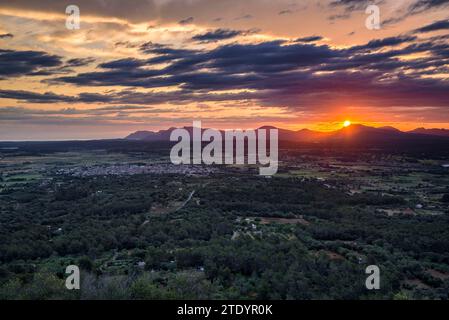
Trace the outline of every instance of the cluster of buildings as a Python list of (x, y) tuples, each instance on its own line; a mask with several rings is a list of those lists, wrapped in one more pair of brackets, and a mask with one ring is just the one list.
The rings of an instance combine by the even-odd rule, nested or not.
[(103, 165), (83, 166), (71, 168), (64, 168), (56, 170), (56, 174), (61, 175), (69, 175), (79, 177), (81, 177), (115, 175), (127, 175), (150, 174), (168, 174), (191, 175), (208, 175), (217, 171), (217, 169), (211, 166), (193, 165), (184, 165), (162, 164), (141, 165), (125, 164), (120, 164), (116, 165)]

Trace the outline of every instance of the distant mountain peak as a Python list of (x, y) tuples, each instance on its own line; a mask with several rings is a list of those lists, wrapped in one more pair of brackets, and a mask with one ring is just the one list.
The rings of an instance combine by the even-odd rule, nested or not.
[[(449, 137), (449, 130), (445, 129), (430, 129), (420, 128), (407, 132), (403, 132), (391, 126), (386, 126), (377, 128), (360, 124), (350, 124), (352, 125), (330, 132), (322, 132), (305, 129), (301, 129), (296, 131), (292, 130), (278, 128), (270, 125), (265, 125), (259, 128), (267, 130), (277, 129), (279, 134), (279, 140), (283, 141), (302, 142), (311, 142), (334, 141), (340, 140), (345, 141), (357, 140), (361, 141), (364, 140), (368, 141), (375, 140), (379, 140), (388, 141), (389, 139), (426, 138), (426, 136)], [(172, 127), (168, 129), (156, 132), (150, 131), (137, 131), (127, 136), (125, 139), (131, 140), (154, 141), (169, 141), (171, 132), (177, 128)], [(193, 126), (182, 127), (192, 134), (193, 130)], [(203, 133), (208, 128), (202, 128)]]
[(390, 126), (382, 126), (384, 127), (380, 127), (377, 129), (386, 130), (397, 132), (403, 132), (398, 129), (394, 127)]
[(413, 130), (409, 131), (409, 133), (418, 134), (431, 135), (438, 136), (449, 137), (449, 130), (447, 129), (437, 129), (439, 128), (428, 129), (421, 127)]
[(260, 129), (270, 130), (273, 129), (278, 129), (277, 127), (268, 125), (266, 125), (259, 128)]

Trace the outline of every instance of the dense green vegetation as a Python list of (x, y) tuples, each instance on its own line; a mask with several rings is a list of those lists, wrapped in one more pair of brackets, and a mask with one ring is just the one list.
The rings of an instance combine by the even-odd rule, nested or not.
[[(328, 188), (318, 181), (288, 177), (265, 179), (253, 175), (231, 173), (200, 177), (157, 175), (110, 176), (78, 178), (71, 176), (55, 176), (45, 184), (34, 180), (3, 188), (0, 195), (0, 299), (207, 299), (423, 299), (449, 299), (449, 214), (430, 216), (392, 216), (376, 211), (377, 207), (394, 208), (403, 206), (406, 200), (400, 196), (376, 195), (362, 193), (351, 196), (335, 188)], [(64, 287), (65, 267), (71, 264), (80, 265), (82, 283), (80, 291), (69, 291)], [(381, 291), (368, 291), (365, 287), (365, 267), (373, 263), (381, 268)], [(181, 206), (193, 190), (195, 195), (186, 205)]]

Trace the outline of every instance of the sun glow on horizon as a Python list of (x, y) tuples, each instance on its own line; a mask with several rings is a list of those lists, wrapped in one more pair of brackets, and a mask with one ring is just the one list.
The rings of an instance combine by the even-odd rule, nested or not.
[(343, 127), (349, 127), (351, 125), (351, 121), (347, 120), (345, 122), (344, 120)]

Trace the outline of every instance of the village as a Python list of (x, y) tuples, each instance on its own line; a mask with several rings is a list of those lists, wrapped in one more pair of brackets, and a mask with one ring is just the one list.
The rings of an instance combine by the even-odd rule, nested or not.
[(71, 168), (65, 168), (56, 170), (56, 175), (69, 175), (77, 177), (103, 176), (114, 175), (127, 175), (150, 174), (162, 175), (167, 174), (188, 175), (195, 175), (206, 176), (218, 171), (215, 167), (207, 166), (181, 165), (165, 164), (137, 165), (129, 164), (117, 164), (115, 165), (96, 165)]

